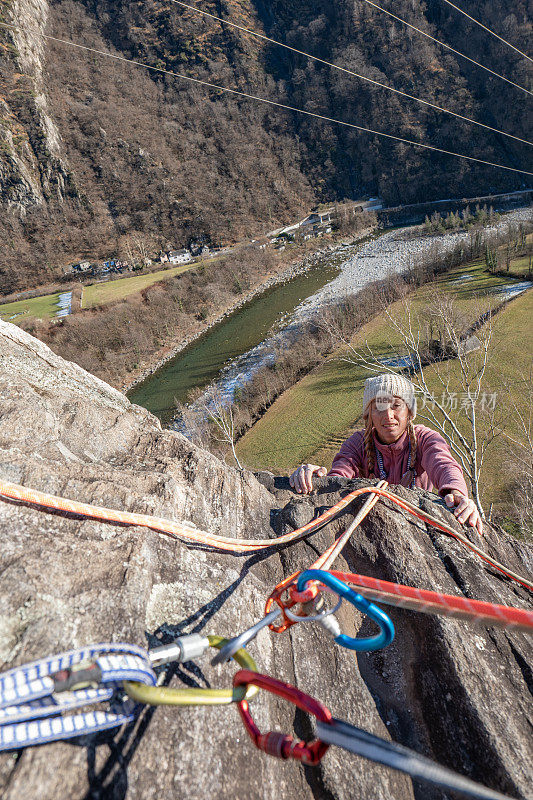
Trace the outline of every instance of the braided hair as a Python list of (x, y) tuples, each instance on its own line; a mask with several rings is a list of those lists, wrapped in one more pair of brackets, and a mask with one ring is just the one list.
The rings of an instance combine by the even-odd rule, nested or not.
[(411, 460), (412, 468), (415, 469), (417, 450), (417, 438), (413, 422), (410, 417), (407, 428), (411, 447)]
[(370, 477), (373, 472), (375, 476), (374, 466), (375, 468), (375, 449), (373, 435), (373, 428), (371, 411), (370, 408), (367, 415), (365, 418), (365, 424), (364, 443), (367, 466), (367, 477)]

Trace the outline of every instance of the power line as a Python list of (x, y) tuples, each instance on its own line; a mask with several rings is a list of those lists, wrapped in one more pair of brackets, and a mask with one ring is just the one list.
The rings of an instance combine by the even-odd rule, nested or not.
[[(279, 108), (347, 127), (400, 142), (406, 144), (502, 169), (525, 175), (533, 176), (533, 172), (519, 169), (458, 153), (434, 146), (379, 131), (305, 110), (275, 101), (223, 86), (150, 65), (131, 59), (67, 40), (45, 34), (41, 34), (45, 39), (70, 46), (88, 52), (95, 53), (114, 60), (132, 64), (151, 71), (174, 77), (213, 89), (250, 99)], [(1, 27), (21, 32), (19, 28), (11, 24), (0, 22)]]
[(533, 59), (496, 33), (491, 29), (471, 16), (465, 11), (448, 0), (442, 0), (447, 4), (453, 8), (486, 31), (511, 48), (528, 60), (533, 63)]
[(186, 3), (181, 0), (170, 0), (175, 4), (234, 28), (303, 56), (310, 59), (360, 79), (404, 97), (415, 101), (438, 111), (446, 113), (469, 123), (475, 124), (488, 130), (513, 139), (533, 147), (533, 143), (512, 134), (505, 132), (433, 103), (422, 99), (371, 78), (305, 52), (238, 24), (221, 18), (213, 14)]
[(410, 23), (370, 0), (363, 0), (363, 1), (394, 19), (419, 33), (464, 59), (486, 71), (492, 75), (503, 80), (509, 84), (533, 97), (533, 92), (509, 79), (457, 50)]

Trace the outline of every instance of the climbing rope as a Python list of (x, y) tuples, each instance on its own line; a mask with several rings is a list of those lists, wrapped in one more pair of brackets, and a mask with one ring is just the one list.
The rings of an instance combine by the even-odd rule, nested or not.
[[(458, 540), (490, 566), (533, 592), (533, 583), (502, 565), (470, 541), (467, 537), (411, 503), (379, 486), (362, 487), (351, 492), (317, 518), (296, 530), (273, 539), (255, 540), (225, 537), (211, 534), (181, 523), (149, 515), (126, 512), (96, 506), (59, 497), (0, 480), (0, 497), (59, 511), (71, 513), (102, 521), (147, 527), (178, 540), (182, 539), (191, 542), (235, 553), (254, 552), (295, 542), (315, 532), (360, 496), (369, 494), (386, 499), (418, 519)], [(292, 581), (292, 576), (278, 585), (289, 585)], [(323, 566), (320, 560), (311, 566), (319, 568)]]
[[(273, 619), (268, 626), (275, 632), (282, 632), (299, 620), (293, 615), (286, 614), (288, 610), (300, 603), (305, 604), (317, 597), (319, 591), (317, 580), (313, 581), (304, 591), (300, 591), (296, 584), (302, 571), (297, 571), (278, 583), (265, 604), (265, 615), (271, 614), (275, 602), (280, 608), (284, 619), (280, 624)], [(414, 516), (459, 540), (473, 552), (496, 569), (525, 587), (533, 591), (533, 584), (500, 564), (471, 542), (466, 537), (410, 503), (385, 490), (386, 482), (381, 480), (373, 489), (374, 501), (380, 496), (386, 497)], [(446, 609), (449, 616), (461, 605), (462, 611), (466, 612), (469, 607), (469, 619), (490, 621), (496, 619), (505, 620), (510, 627), (513, 623), (513, 609), (486, 603), (486, 607), (468, 605), (472, 602), (465, 598), (457, 598), (465, 602), (457, 604), (444, 600), (439, 603), (435, 598), (453, 597), (430, 592), (434, 595), (432, 601), (435, 609)], [(345, 532), (308, 568), (311, 570), (328, 570), (358, 525), (371, 508), (369, 498)], [(529, 618), (521, 616), (520, 621), (530, 630)], [(283, 601), (283, 595), (289, 589), (290, 599)], [(390, 597), (394, 598), (397, 593), (393, 591)], [(420, 598), (415, 598), (415, 604), (417, 599), (420, 608)], [(400, 605), (398, 597), (395, 604)], [(464, 613), (460, 616), (468, 616)]]
[(316, 726), (318, 738), (325, 743), (338, 746), (350, 752), (405, 773), (418, 780), (480, 800), (510, 800), (507, 796), (480, 784), (436, 763), (412, 750), (392, 741), (388, 741), (339, 719), (332, 718), (328, 724), (324, 724), (321, 720), (317, 720)]
[[(457, 538), (500, 571), (531, 589), (531, 584), (500, 565), (455, 530), (388, 491), (383, 480), (376, 486), (355, 490), (306, 526), (273, 540), (250, 541), (216, 536), (167, 520), (92, 506), (30, 490), (18, 485), (0, 482), (0, 497), (102, 520), (147, 526), (174, 537), (235, 551), (255, 550), (294, 541), (318, 529), (360, 495), (370, 494), (348, 528), (317, 560), (311, 569), (295, 573), (276, 587), (266, 606), (277, 600), (280, 607), (239, 637), (230, 641), (218, 636), (188, 635), (148, 652), (131, 645), (102, 644), (35, 662), (0, 675), (0, 750), (16, 749), (116, 727), (135, 718), (140, 703), (154, 705), (205, 705), (237, 703), (241, 718), (256, 746), (273, 756), (296, 759), (310, 766), (318, 763), (331, 744), (406, 773), (420, 780), (482, 800), (502, 800), (504, 796), (457, 774), (393, 742), (389, 742), (332, 717), (331, 712), (318, 701), (293, 687), (257, 672), (254, 660), (241, 648), (267, 623), (272, 628), (278, 615), (284, 614), (284, 629), (295, 622), (318, 620), (331, 631), (337, 644), (357, 650), (370, 650), (388, 646), (395, 633), (389, 617), (361, 594), (348, 587), (348, 582), (388, 603), (422, 611), (474, 618), (532, 631), (533, 613), (412, 588), (353, 574), (327, 571), (349, 538), (380, 497), (388, 499), (417, 518)], [(182, 662), (203, 654), (209, 646), (219, 649), (219, 663), (231, 657), (243, 668), (234, 677), (232, 690), (180, 689), (157, 686), (153, 667), (174, 661)], [(316, 716), (318, 737), (310, 744), (276, 732), (261, 733), (250, 715), (248, 702), (259, 687), (274, 693)], [(360, 639), (343, 635), (331, 611), (310, 616), (309, 608), (324, 586), (355, 606), (380, 625), (380, 634)], [(94, 711), (69, 716), (66, 712), (103, 700), (111, 701), (110, 712)], [(288, 587), (292, 593), (290, 601), (281, 601), (281, 595)], [(303, 616), (291, 613), (290, 607), (300, 603)]]
[(379, 601), (386, 604), (423, 613), (463, 619), (482, 624), (533, 632), (533, 612), (523, 609), (416, 588), (362, 575), (337, 571), (331, 571), (331, 575), (348, 584), (354, 585), (359, 593), (369, 599)]
[[(316, 621), (330, 633), (338, 644), (360, 650), (372, 650), (387, 646), (394, 635), (394, 628), (390, 619), (375, 607), (377, 614), (369, 613), (369, 608), (372, 604), (364, 605), (364, 597), (390, 605), (429, 614), (465, 619), (476, 623), (533, 632), (533, 612), (521, 609), (401, 585), (378, 579), (351, 573), (311, 569), (301, 573), (293, 573), (291, 587), (291, 599), (283, 601), (276, 589), (267, 601), (265, 617), (240, 634), (229, 640), (211, 662), (215, 664), (222, 663), (231, 659), (237, 650), (247, 645), (266, 627), (276, 632), (284, 632), (291, 624)], [(344, 596), (351, 601), (343, 592), (349, 588), (344, 585), (342, 591), (338, 591), (339, 584), (332, 585), (331, 579), (336, 579), (342, 584), (352, 583), (360, 596), (353, 604), (376, 621), (384, 634), (387, 629), (392, 634), (388, 640), (371, 637), (367, 639), (351, 639), (352, 645), (346, 643), (348, 638), (341, 634), (340, 627), (334, 615), (338, 609)], [(337, 605), (329, 611), (323, 611), (320, 606), (320, 593), (325, 587), (339, 594), (340, 599)], [(321, 612), (315, 615), (310, 614), (310, 607), (313, 603)], [(293, 613), (290, 608), (301, 603), (301, 613)], [(275, 600), (279, 607), (271, 610)], [(275, 623), (281, 616), (285, 620), (280, 623)], [(381, 615), (387, 618), (384, 626)]]
[[(79, 502), (52, 495), (0, 480), (0, 496), (9, 499), (58, 511), (71, 513), (106, 522), (146, 527), (177, 540), (185, 540), (195, 544), (205, 545), (218, 549), (238, 553), (253, 552), (291, 543), (313, 533), (328, 522), (333, 517), (349, 505), (357, 494), (348, 495), (317, 518), (296, 531), (274, 539), (254, 540), (225, 537), (207, 533), (191, 526), (149, 515), (119, 511)], [(365, 488), (362, 493), (369, 493)]]
[[(306, 621), (316, 621), (331, 634), (338, 644), (360, 650), (381, 648), (388, 645), (394, 634), (392, 623), (386, 615), (385, 627), (381, 624), (381, 620), (374, 615), (374, 620), (381, 628), (382, 634), (389, 625), (393, 635), (387, 640), (374, 637), (367, 639), (351, 639), (342, 635), (335, 617), (331, 616), (337, 610), (338, 606), (331, 611), (314, 615), (310, 613), (310, 606), (317, 603), (318, 596), (324, 585), (334, 589), (342, 600), (343, 595), (352, 602), (352, 598), (344, 594), (344, 583), (353, 583), (360, 594), (389, 604), (428, 613), (465, 618), (475, 622), (533, 631), (533, 613), (525, 610), (418, 589), (349, 573), (327, 572), (356, 528), (377, 502), (378, 495), (375, 491), (365, 502), (346, 531), (322, 554), (306, 572), (297, 571), (279, 583), (266, 601), (264, 618), (239, 635), (229, 640), (212, 662), (216, 664), (229, 660), (238, 649), (248, 644), (265, 626), (276, 632), (282, 632), (292, 625)], [(359, 597), (353, 604), (367, 614), (369, 606), (362, 605), (363, 597)], [(384, 489), (388, 484), (383, 480), (376, 485), (375, 490)], [(293, 613), (290, 609), (296, 605), (301, 605), (301, 613)], [(332, 587), (331, 576), (343, 582)], [(291, 597), (287, 601), (281, 598), (288, 589)], [(384, 614), (380, 609), (376, 609), (378, 616)], [(278, 603), (278, 608), (273, 610), (274, 603)]]

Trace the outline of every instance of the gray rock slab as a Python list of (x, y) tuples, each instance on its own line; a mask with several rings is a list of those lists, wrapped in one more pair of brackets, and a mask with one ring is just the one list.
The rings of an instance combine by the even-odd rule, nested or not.
[[(209, 552), (143, 528), (110, 525), (0, 500), (1, 573), (0, 602), (0, 663), (2, 669), (93, 642), (111, 640), (151, 646), (186, 631), (235, 635), (262, 617), (265, 600), (282, 577), (311, 563), (353, 519), (352, 508), (304, 543), (252, 557)], [(312, 498), (294, 497), (285, 478), (236, 471), (176, 433), (162, 429), (155, 418), (108, 385), (55, 355), (49, 348), (9, 323), (0, 322), (0, 479), (87, 502), (179, 520), (222, 535), (255, 538), (274, 537), (312, 519), (316, 510), (334, 503), (347, 489), (346, 481), (323, 480)], [(383, 737), (390, 737), (513, 797), (526, 797), (532, 780), (530, 674), (531, 644), (525, 635), (392, 609), (397, 638), (388, 649), (373, 655), (355, 655), (336, 646), (319, 626), (302, 624), (281, 635), (264, 631), (249, 647), (261, 671), (290, 682), (324, 702), (333, 714)], [(0, 759), (0, 785), (3, 798), (74, 798), (78, 800), (205, 800), (209, 798), (318, 798), (326, 800), (443, 800), (451, 795), (422, 786), (402, 775), (331, 747), (318, 769), (279, 761), (258, 752), (247, 737), (235, 708), (169, 708), (145, 709), (134, 724), (116, 732), (5, 754)], [(487, 569), (458, 543), (380, 502), (346, 547), (337, 567), (408, 584), (523, 607), (532, 606), (526, 592)], [(304, 714), (269, 694), (261, 693), (251, 707), (259, 726), (311, 738), (313, 729)], [(235, 669), (231, 664), (215, 668), (206, 659), (167, 670), (169, 686), (229, 684)], [(532, 574), (531, 547), (491, 528), (485, 541), (489, 552), (518, 572)], [(337, 617), (346, 633), (366, 635), (372, 627), (359, 613), (344, 603)], [(453, 518), (429, 493), (397, 491), (455, 525)]]

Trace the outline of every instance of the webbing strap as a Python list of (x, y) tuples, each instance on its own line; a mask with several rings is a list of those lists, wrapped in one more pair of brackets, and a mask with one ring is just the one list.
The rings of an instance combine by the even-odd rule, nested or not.
[(129, 713), (116, 714), (100, 711), (87, 712), (71, 716), (57, 716), (50, 719), (44, 719), (21, 723), (0, 726), (0, 751), (20, 748), (48, 743), (78, 736), (92, 734), (119, 726), (131, 721), (135, 718), (135, 704), (131, 703)]
[[(75, 715), (66, 715), (68, 711), (113, 699), (124, 680), (154, 685), (156, 680), (148, 654), (142, 648), (127, 644), (103, 643), (33, 662), (11, 670), (0, 675), (0, 750), (24, 747), (95, 732), (118, 726), (134, 718), (136, 705), (124, 696), (115, 699), (110, 712), (98, 710), (85, 712)], [(98, 686), (94, 688), (75, 688), (71, 691), (56, 691), (53, 675), (83, 665), (88, 662), (98, 669)]]
[(91, 689), (81, 689), (71, 692), (62, 692), (60, 701), (52, 695), (25, 703), (8, 706), (0, 710), (0, 726), (8, 723), (19, 722), (54, 715), (60, 711), (65, 712), (111, 699), (115, 690), (114, 685), (107, 688)]

